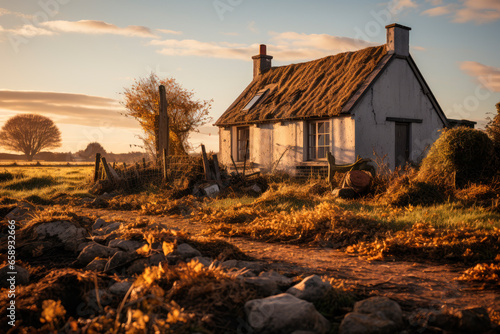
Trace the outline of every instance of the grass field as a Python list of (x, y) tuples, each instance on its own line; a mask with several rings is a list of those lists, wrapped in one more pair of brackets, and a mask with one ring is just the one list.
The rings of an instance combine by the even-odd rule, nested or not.
[(37, 196), (44, 200), (48, 200), (53, 197), (63, 193), (75, 196), (85, 196), (89, 195), (88, 190), (89, 181), (93, 172), (93, 166), (8, 166), (4, 166), (0, 168), (0, 197), (10, 197), (16, 199), (28, 199), (33, 196)]

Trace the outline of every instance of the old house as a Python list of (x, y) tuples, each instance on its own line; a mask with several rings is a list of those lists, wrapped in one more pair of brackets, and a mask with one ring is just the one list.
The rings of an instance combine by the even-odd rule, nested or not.
[(266, 54), (266, 45), (261, 45), (259, 55), (253, 56), (253, 80), (218, 120), (215, 125), (219, 127), (220, 157), (222, 163), (232, 167), (232, 159), (241, 167), (245, 159), (247, 166), (266, 171), (276, 168), (297, 176), (302, 171), (326, 168), (328, 150), (334, 155), (337, 164), (354, 162), (358, 155), (365, 158), (374, 158), (374, 152), (381, 157), (385, 156), (391, 168), (420, 159), (439, 134), (439, 130), (449, 125), (447, 119), (409, 52), (409, 33), (411, 28), (396, 24), (387, 25), (387, 44), (352, 52), (347, 52), (307, 62), (272, 68), (272, 56)]

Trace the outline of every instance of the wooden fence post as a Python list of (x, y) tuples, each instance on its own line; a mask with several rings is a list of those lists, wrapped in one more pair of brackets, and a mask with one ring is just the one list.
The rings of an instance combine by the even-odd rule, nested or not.
[(216, 154), (214, 154), (213, 157), (213, 161), (215, 173), (215, 177), (217, 182), (221, 184), (222, 183), (220, 171), (219, 166), (218, 159)]
[(169, 154), (169, 126), (168, 107), (168, 103), (166, 97), (166, 93), (165, 86), (161, 85), (160, 84), (159, 88), (160, 101), (159, 106), (158, 135), (158, 158), (162, 158), (163, 152), (165, 149), (167, 157)]
[(204, 145), (202, 143), (201, 147), (202, 151), (202, 155), (204, 171), (206, 180), (210, 180), (212, 179), (211, 174), (211, 172), (209, 163)]
[(95, 165), (94, 178), (94, 182), (98, 182), (97, 181), (99, 177), (99, 173), (100, 163), (101, 155), (100, 153), (96, 153), (95, 160)]
[(105, 157), (101, 157), (102, 163), (107, 177), (111, 182), (115, 182), (116, 181), (113, 176), (110, 170), (109, 166), (106, 161), (106, 159)]
[(146, 161), (144, 157), (142, 159), (143, 164), (143, 168), (146, 169)]

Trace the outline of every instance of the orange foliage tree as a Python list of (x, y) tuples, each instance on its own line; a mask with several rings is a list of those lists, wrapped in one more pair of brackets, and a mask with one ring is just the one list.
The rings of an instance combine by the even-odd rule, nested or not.
[(127, 116), (134, 117), (140, 124), (145, 133), (142, 139), (147, 150), (154, 155), (156, 155), (156, 149), (155, 144), (156, 140), (157, 126), (155, 123), (155, 118), (159, 113), (159, 85), (165, 86), (168, 105), (170, 148), (170, 154), (175, 155), (186, 155), (189, 148), (188, 137), (191, 132), (197, 131), (197, 127), (205, 124), (210, 121), (209, 110), (211, 107), (212, 100), (195, 100), (193, 92), (185, 89), (172, 78), (160, 79), (156, 74), (151, 73), (148, 77), (137, 79), (131, 87), (123, 89), (124, 100), (123, 104), (127, 110), (125, 114)]

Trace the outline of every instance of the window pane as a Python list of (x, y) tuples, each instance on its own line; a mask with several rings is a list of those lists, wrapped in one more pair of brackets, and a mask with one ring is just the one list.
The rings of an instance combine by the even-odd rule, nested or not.
[(325, 144), (325, 136), (323, 135), (318, 135), (318, 146), (324, 146)]
[(318, 133), (324, 133), (324, 123), (322, 122), (317, 123), (318, 125)]
[(325, 122), (325, 133), (329, 133), (330, 131), (330, 122)]
[(316, 124), (312, 123), (310, 123), (309, 126), (309, 135), (313, 135), (316, 134)]
[(257, 94), (259, 95), (255, 95), (248, 103), (243, 109), (244, 110), (248, 110), (252, 108), (260, 98), (263, 95), (261, 94)]
[(318, 157), (316, 158), (321, 159), (326, 157), (326, 148), (324, 147), (319, 147), (318, 150)]

